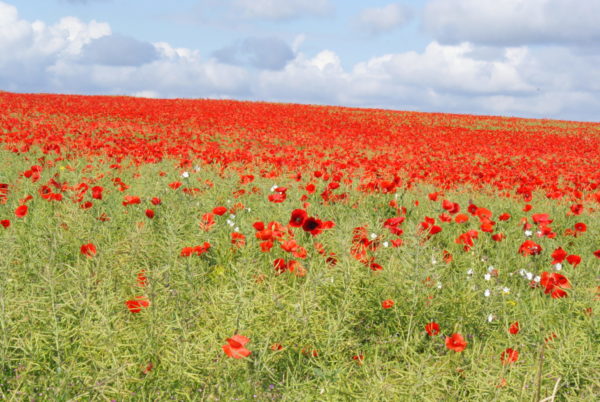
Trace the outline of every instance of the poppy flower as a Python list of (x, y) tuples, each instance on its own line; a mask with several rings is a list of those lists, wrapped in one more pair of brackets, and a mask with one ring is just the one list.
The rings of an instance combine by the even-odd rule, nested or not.
[(582, 233), (586, 232), (587, 228), (586, 224), (584, 223), (579, 222), (574, 225), (575, 230), (578, 232)]
[(21, 205), (15, 209), (14, 213), (17, 218), (21, 218), (25, 217), (28, 213), (28, 207), (25, 205)]
[(273, 203), (281, 203), (285, 201), (286, 199), (286, 193), (273, 193), (275, 194), (271, 194), (268, 196), (268, 200)]
[(128, 195), (124, 197), (124, 201), (122, 203), (123, 206), (133, 205), (135, 204), (139, 204), (141, 203), (141, 199), (139, 198), (141, 197)]
[(245, 246), (246, 242), (246, 239), (244, 235), (240, 233), (236, 232), (232, 232), (231, 235), (231, 244), (237, 247), (241, 247)]
[(510, 219), (511, 217), (511, 215), (507, 213), (504, 213), (502, 214), (497, 218), (501, 221), (506, 221)]
[(382, 304), (383, 309), (389, 309), (393, 307), (395, 303), (393, 300), (389, 299), (382, 301), (381, 306)]
[(565, 251), (560, 247), (553, 251), (551, 255), (553, 259), (552, 265), (553, 264), (562, 263), (567, 256), (567, 252)]
[(531, 240), (525, 240), (527, 241), (523, 242), (519, 248), (518, 253), (524, 256), (535, 255), (539, 255), (542, 251), (542, 247)]
[(453, 333), (450, 337), (446, 337), (445, 343), (447, 348), (456, 352), (461, 352), (466, 348), (467, 344), (462, 335), (457, 333)]
[(574, 266), (575, 267), (581, 263), (581, 257), (577, 255), (568, 255), (566, 259), (568, 263)]
[(383, 270), (383, 268), (380, 264), (373, 262), (369, 264), (369, 268), (373, 271), (379, 271)]
[(81, 246), (80, 250), (81, 254), (82, 254), (88, 257), (93, 257), (97, 252), (96, 246), (92, 243), (88, 243)]
[(153, 219), (155, 215), (155, 212), (151, 209), (146, 209), (145, 214), (149, 219)]
[(461, 224), (459, 223), (464, 223), (468, 221), (469, 219), (468, 215), (464, 214), (461, 213), (461, 214), (456, 215), (455, 219), (454, 217), (455, 222)]
[(272, 240), (268, 240), (260, 243), (259, 244), (260, 247), (262, 252), (269, 252), (273, 246), (274, 244)]
[(307, 213), (305, 210), (299, 209), (295, 209), (292, 213), (290, 218), (289, 225), (293, 227), (302, 227), (305, 221), (308, 217)]
[(439, 334), (440, 332), (440, 327), (438, 323), (434, 322), (431, 322), (425, 325), (425, 329), (428, 335), (430, 336), (434, 336)]
[(150, 306), (150, 302), (146, 296), (139, 296), (134, 299), (128, 300), (125, 303), (125, 304), (131, 313), (140, 313), (143, 308), (146, 308)]
[(544, 293), (546, 294), (550, 294), (552, 298), (560, 298), (569, 296), (564, 289), (572, 288), (568, 280), (564, 275), (557, 273), (552, 273), (544, 272), (541, 274), (540, 285), (545, 288)]
[(519, 333), (520, 329), (520, 326), (518, 320), (510, 325), (508, 330), (510, 334), (511, 334), (515, 335)]
[(103, 187), (99, 186), (94, 186), (96, 187), (92, 187), (92, 198), (100, 200), (102, 200), (103, 192)]
[(364, 361), (364, 355), (360, 354), (361, 355), (355, 355), (351, 358), (359, 365), (362, 365)]
[(497, 242), (500, 242), (506, 238), (506, 237), (507, 236), (502, 233), (497, 233), (491, 236), (493, 240)]
[(174, 190), (177, 190), (182, 184), (181, 182), (177, 181), (167, 184)]
[(288, 267), (288, 266), (285, 260), (281, 258), (278, 258), (273, 261), (273, 266), (276, 272), (280, 274), (286, 271)]
[(570, 210), (573, 215), (580, 215), (583, 211), (584, 208), (582, 204), (574, 204), (570, 206)]
[(0, 225), (4, 227), (5, 229), (9, 227), (10, 227), (11, 223), (10, 220), (6, 219), (7, 220), (0, 220)]
[(517, 361), (519, 356), (519, 352), (518, 351), (511, 348), (507, 348), (506, 350), (502, 352), (501, 356), (501, 360), (504, 365), (510, 364), (515, 362)]
[(305, 219), (303, 224), (302, 227), (303, 230), (310, 233), (314, 236), (320, 234), (322, 231), (322, 227), (323, 225), (322, 221), (313, 217), (310, 217)]
[(597, 250), (593, 253), (595, 257), (596, 256), (598, 258), (600, 258), (600, 249), (598, 250)]
[(250, 342), (250, 339), (242, 335), (237, 334), (227, 339), (227, 344), (223, 345), (222, 348), (226, 355), (230, 357), (238, 359), (242, 358), (247, 357), (252, 353), (243, 346)]
[(215, 207), (212, 212), (216, 215), (220, 216), (224, 215), (227, 211), (227, 208), (223, 206), (217, 206), (219, 207)]
[(141, 270), (137, 275), (137, 285), (140, 287), (145, 287), (147, 284), (147, 278), (145, 272), (145, 270)]
[(153, 197), (151, 200), (151, 203), (154, 205), (160, 205), (162, 201), (161, 200), (161, 199), (157, 197)]

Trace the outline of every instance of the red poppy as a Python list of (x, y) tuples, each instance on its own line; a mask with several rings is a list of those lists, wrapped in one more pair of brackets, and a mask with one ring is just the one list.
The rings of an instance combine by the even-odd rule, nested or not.
[(320, 220), (313, 217), (310, 217), (305, 219), (303, 224), (302, 227), (303, 230), (310, 233), (314, 236), (319, 234), (322, 232), (323, 226), (323, 222)]
[(431, 322), (425, 325), (425, 329), (428, 335), (430, 336), (434, 336), (439, 334), (440, 332), (440, 327), (438, 323), (434, 322)]
[(291, 219), (290, 217), (289, 225), (293, 227), (302, 227), (305, 221), (308, 217), (307, 213), (305, 210), (299, 209), (295, 209), (291, 214)]
[(170, 186), (173, 190), (177, 190), (182, 184), (182, 183), (178, 181), (174, 181), (176, 182), (169, 183), (169, 188)]
[(140, 198), (141, 197), (128, 195), (124, 197), (124, 201), (122, 203), (124, 206), (136, 204), (140, 204), (141, 202)]
[(457, 214), (454, 219), (456, 223), (463, 223), (468, 221), (469, 219), (468, 215), (464, 214), (460, 213), (462, 214)]
[(217, 206), (219, 207), (215, 207), (212, 212), (216, 215), (220, 216), (224, 215), (227, 211), (227, 208), (223, 206)]
[(502, 233), (497, 233), (491, 236), (493, 241), (499, 242), (505, 239), (506, 237), (507, 236)]
[(581, 257), (577, 255), (568, 255), (566, 259), (568, 263), (574, 266), (575, 267), (581, 263)]
[(288, 266), (285, 260), (281, 258), (278, 258), (273, 261), (273, 266), (276, 272), (280, 274), (286, 271)]
[(379, 271), (383, 270), (383, 268), (380, 264), (373, 262), (369, 264), (369, 268), (373, 271)]
[(511, 215), (507, 213), (504, 213), (502, 214), (497, 218), (501, 221), (506, 221), (510, 219), (511, 217)]
[(518, 320), (510, 325), (508, 330), (510, 334), (511, 334), (515, 335), (519, 333), (520, 329), (520, 326)]
[(264, 241), (259, 244), (262, 252), (269, 252), (273, 246), (274, 244), (272, 240), (266, 240), (268, 241)]
[(286, 193), (278, 193), (280, 192), (271, 194), (268, 196), (268, 200), (273, 203), (281, 203), (285, 201), (286, 199)]
[(137, 285), (140, 287), (145, 287), (147, 284), (147, 278), (145, 274), (145, 270), (141, 270), (137, 275)]
[(145, 214), (149, 219), (150, 219), (154, 218), (155, 214), (155, 212), (151, 209), (146, 209)]
[(600, 249), (598, 250), (597, 250), (593, 253), (595, 257), (596, 256), (598, 258), (600, 258)]
[(510, 364), (515, 362), (517, 361), (519, 356), (519, 352), (518, 351), (511, 348), (507, 348), (506, 350), (502, 352), (501, 356), (501, 360), (504, 365)]
[(586, 232), (587, 228), (586, 224), (580, 222), (575, 224), (574, 227), (576, 231), (582, 233)]
[(523, 242), (519, 248), (518, 253), (519, 253), (524, 256), (535, 255), (539, 255), (542, 251), (542, 247), (531, 240), (525, 240), (527, 241)]
[(584, 208), (582, 204), (574, 204), (570, 206), (570, 210), (572, 214), (576, 215), (580, 215), (583, 211)]
[(453, 333), (450, 337), (446, 337), (446, 341), (445, 342), (447, 348), (456, 352), (461, 352), (466, 348), (467, 344), (462, 335), (457, 333)]
[(552, 265), (553, 264), (562, 263), (567, 256), (567, 253), (560, 247), (553, 251), (551, 255), (553, 259)]
[(100, 200), (102, 200), (103, 192), (103, 187), (99, 186), (94, 186), (96, 187), (92, 187), (92, 198)]
[(453, 259), (453, 255), (449, 252), (447, 250), (443, 250), (443, 259), (446, 264), (447, 264), (451, 263)]
[(82, 254), (88, 257), (93, 257), (97, 252), (96, 246), (92, 243), (88, 243), (81, 246), (80, 250), (81, 254)]
[(14, 213), (17, 218), (21, 218), (25, 217), (28, 213), (28, 208), (26, 205), (22, 205), (16, 208)]
[(231, 242), (234, 246), (239, 247), (244, 247), (246, 243), (246, 239), (244, 235), (240, 233), (236, 232), (232, 232), (231, 235)]
[(568, 280), (565, 276), (558, 273), (553, 273), (543, 272), (541, 276), (540, 285), (545, 288), (544, 293), (546, 294), (550, 294), (552, 298), (559, 298), (566, 297), (569, 295), (563, 290), (571, 288), (571, 286)]
[(227, 339), (227, 344), (223, 345), (222, 348), (226, 355), (230, 357), (238, 359), (242, 358), (247, 357), (252, 353), (243, 346), (250, 341), (250, 339), (242, 335), (237, 334)]
[(395, 303), (393, 300), (389, 299), (382, 301), (381, 304), (384, 310), (385, 309), (389, 309), (393, 307)]
[(361, 355), (353, 355), (352, 359), (359, 365), (362, 365), (364, 360), (364, 355), (360, 354)]
[(131, 313), (140, 313), (143, 308), (146, 308), (150, 306), (150, 302), (146, 296), (139, 296), (134, 299), (129, 300), (125, 301), (125, 304)]
[(151, 203), (154, 205), (160, 205), (162, 201), (161, 200), (161, 199), (157, 197), (153, 197), (151, 200)]

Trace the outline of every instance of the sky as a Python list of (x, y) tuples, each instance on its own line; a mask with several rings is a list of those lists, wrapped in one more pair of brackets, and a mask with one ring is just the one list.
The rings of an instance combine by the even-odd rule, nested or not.
[(166, 98), (205, 98), (251, 100), (407, 110), (591, 121), (600, 122), (600, 0), (406, 0), (396, 2), (373, 0), (39, 0), (0, 0), (0, 90), (33, 93), (103, 94)]

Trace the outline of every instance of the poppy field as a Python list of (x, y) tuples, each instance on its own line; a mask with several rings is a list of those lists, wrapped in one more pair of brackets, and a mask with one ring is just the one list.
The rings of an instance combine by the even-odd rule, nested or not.
[(600, 393), (600, 123), (591, 123), (216, 100), (161, 100), (115, 97), (16, 94), (0, 92), (0, 400), (536, 400), (595, 400)]

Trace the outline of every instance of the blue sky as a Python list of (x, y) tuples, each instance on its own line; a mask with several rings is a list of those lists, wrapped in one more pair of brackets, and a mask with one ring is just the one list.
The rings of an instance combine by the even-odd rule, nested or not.
[(12, 91), (126, 95), (156, 97), (227, 98), (443, 112), (502, 115), (600, 121), (600, 19), (600, 0), (408, 0), (404, 1), (278, 0), (179, 0), (170, 2), (149, 0), (0, 0), (0, 89)]

